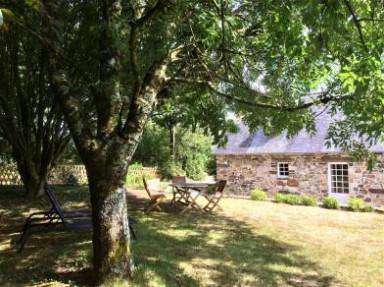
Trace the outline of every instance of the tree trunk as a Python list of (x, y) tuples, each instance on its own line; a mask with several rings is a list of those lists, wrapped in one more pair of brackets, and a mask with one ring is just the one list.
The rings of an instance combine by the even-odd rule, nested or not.
[(44, 189), (46, 182), (46, 177), (36, 177), (38, 178), (31, 177), (28, 181), (24, 180), (23, 179), (23, 184), (26, 191), (25, 193), (25, 197), (30, 198), (36, 198), (42, 196), (44, 193)]
[(44, 194), (44, 187), (46, 183), (47, 174), (41, 174), (37, 171), (33, 162), (28, 163), (17, 161), (17, 165), (19, 173), (25, 189), (25, 197), (30, 198), (36, 198)]
[(176, 125), (174, 124), (173, 123), (170, 127), (169, 132), (170, 130), (170, 145), (171, 157), (174, 162), (176, 158)]
[[(121, 282), (128, 281), (131, 276), (131, 261), (130, 238), (127, 206), (126, 199), (125, 174), (126, 174), (127, 161), (122, 162), (110, 161), (103, 165), (86, 164), (90, 191), (93, 216), (93, 250), (94, 254), (93, 263), (93, 269), (95, 282), (96, 286), (114, 286)], [(100, 162), (104, 162), (105, 158), (100, 158)]]

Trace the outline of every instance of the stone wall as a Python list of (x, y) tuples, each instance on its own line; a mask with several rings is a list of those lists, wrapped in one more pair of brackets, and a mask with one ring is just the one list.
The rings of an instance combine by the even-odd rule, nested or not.
[[(293, 193), (316, 196), (319, 200), (328, 195), (328, 164), (332, 162), (343, 162), (348, 163), (349, 187), (349, 196), (357, 196), (374, 205), (384, 205), (384, 159), (383, 155), (378, 155), (378, 163), (372, 172), (368, 172), (366, 163), (362, 162), (351, 162), (347, 155), (317, 154), (287, 155), (281, 154), (269, 155), (216, 155), (217, 171), (217, 179), (227, 180), (227, 186), (226, 190), (238, 195), (249, 196), (251, 190), (255, 188), (260, 188), (266, 190), (271, 198), (275, 192)], [(280, 179), (277, 175), (277, 166), (278, 162), (285, 162), (289, 164), (289, 175), (287, 179)]]

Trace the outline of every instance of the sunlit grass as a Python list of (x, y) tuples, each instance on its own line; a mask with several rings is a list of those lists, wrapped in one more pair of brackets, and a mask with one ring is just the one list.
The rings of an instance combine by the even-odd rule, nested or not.
[[(135, 228), (138, 239), (132, 246), (135, 260), (137, 266), (130, 286), (304, 286), (354, 286), (369, 287), (384, 286), (384, 215), (376, 213), (356, 213), (323, 209), (244, 200), (224, 199), (220, 202), (224, 211), (207, 214), (192, 211), (179, 216), (180, 209), (170, 205), (168, 200), (163, 206), (164, 211), (145, 214), (141, 210), (147, 201), (145, 191), (130, 191), (129, 204), (130, 213), (138, 222)], [(17, 236), (0, 236), (0, 286), (89, 286), (92, 254), (91, 233), (86, 231), (77, 233), (49, 234), (33, 237), (27, 243), (25, 250), (19, 255), (9, 248), (12, 239), (16, 240)], [(20, 193), (0, 192), (0, 234), (21, 226), (22, 220), (29, 211), (36, 209), (35, 204), (22, 198)], [(55, 193), (66, 210), (87, 206), (87, 189), (56, 189)]]

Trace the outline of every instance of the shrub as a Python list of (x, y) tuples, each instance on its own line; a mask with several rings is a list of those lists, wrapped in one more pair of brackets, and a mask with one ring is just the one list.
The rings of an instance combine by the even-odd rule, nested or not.
[(372, 212), (374, 211), (374, 207), (365, 203), (363, 200), (363, 199), (355, 197), (350, 197), (348, 200), (348, 209), (352, 211), (359, 211)]
[(285, 194), (280, 193), (276, 193), (274, 196), (275, 201), (278, 203), (283, 203), (285, 199)]
[(300, 205), (301, 203), (301, 197), (298, 195), (292, 194), (288, 194), (276, 193), (275, 196), (275, 201), (279, 203), (285, 203), (293, 205)]
[(77, 187), (79, 185), (79, 181), (77, 177), (74, 175), (72, 174), (71, 173), (67, 179), (67, 183), (68, 185)]
[(138, 163), (134, 163), (129, 166), (127, 175), (126, 180), (126, 182), (127, 186), (137, 188), (144, 188), (143, 182), (142, 180), (143, 176), (146, 179), (150, 179), (154, 178), (154, 175), (143, 171), (143, 167), (142, 165)]
[(347, 203), (348, 205), (348, 209), (352, 211), (358, 211), (362, 210), (365, 205), (364, 201), (361, 199), (353, 196), (349, 198)]
[(338, 209), (340, 206), (338, 201), (337, 200), (337, 199), (330, 197), (325, 197), (323, 200), (323, 207), (329, 209)]
[(315, 197), (311, 196), (305, 196), (301, 197), (301, 204), (307, 206), (317, 206), (317, 199)]
[(163, 165), (159, 166), (159, 172), (161, 176), (162, 179), (167, 179), (167, 180), (172, 178), (172, 176), (177, 175), (185, 175), (185, 171), (182, 168), (180, 164), (179, 164), (175, 161), (171, 159), (170, 159)]
[(287, 194), (286, 196), (285, 194), (285, 198), (284, 202), (291, 205), (300, 205), (301, 203), (301, 197), (299, 195), (291, 194)]
[(372, 205), (366, 204), (364, 205), (366, 206), (364, 206), (362, 211), (367, 212), (371, 212), (375, 211), (375, 209)]
[(251, 198), (252, 200), (256, 200), (263, 201), (267, 199), (267, 193), (264, 191), (260, 189), (255, 189), (251, 191)]
[[(166, 109), (162, 119), (161, 112), (155, 117), (155, 121), (150, 121), (146, 126), (145, 130), (134, 154), (133, 161), (141, 163), (146, 166), (158, 166), (160, 175), (164, 179), (169, 179), (173, 175), (178, 175), (183, 174), (194, 180), (203, 180), (207, 173), (215, 174), (215, 160), (211, 151), (212, 147), (213, 138), (202, 129), (197, 127), (193, 129), (186, 128), (181, 125), (176, 125), (175, 128), (177, 129), (175, 141), (175, 153), (172, 157), (173, 150), (170, 147), (170, 138), (174, 136), (170, 134), (169, 122)], [(175, 116), (179, 117), (181, 115), (177, 112)]]

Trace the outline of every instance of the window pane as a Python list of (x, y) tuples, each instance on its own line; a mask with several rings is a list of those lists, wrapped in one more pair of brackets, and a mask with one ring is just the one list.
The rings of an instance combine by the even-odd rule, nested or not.
[(331, 192), (336, 193), (349, 193), (349, 187), (348, 168), (348, 164), (330, 164), (330, 179), (329, 177), (330, 182)]

